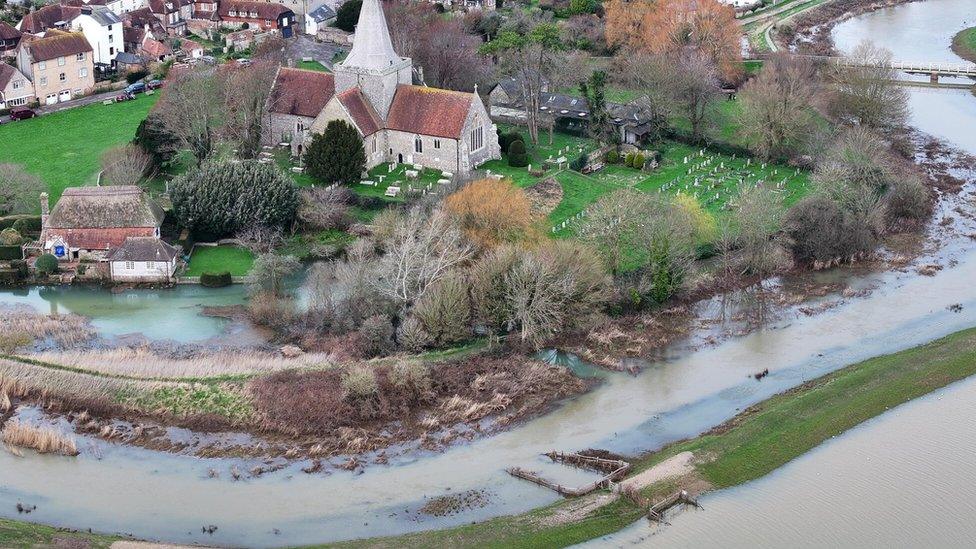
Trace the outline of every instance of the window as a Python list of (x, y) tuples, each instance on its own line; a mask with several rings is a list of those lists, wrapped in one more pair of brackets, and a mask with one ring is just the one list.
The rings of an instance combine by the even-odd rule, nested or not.
[(22, 86), (23, 88), (23, 82), (22, 80), (18, 80), (18, 81), (13, 82), (13, 89), (16, 90), (21, 88)]
[(76, 56), (76, 60), (81, 61), (85, 60), (85, 54), (83, 51), (82, 53), (78, 53)]
[(300, 133), (304, 131), (305, 127), (303, 122), (297, 122), (296, 125), (296, 132)]
[(134, 262), (130, 261), (126, 261), (125, 264), (125, 269), (128, 270), (134, 270), (135, 266), (134, 267)]
[(42, 71), (46, 69), (46, 61), (40, 61), (38, 64), (38, 70), (40, 70)]
[(377, 140), (375, 138), (372, 140), (371, 149), (374, 154), (375, 153), (377, 152)]
[(434, 149), (440, 149), (440, 141), (439, 139), (435, 139), (433, 143), (434, 143)]
[(415, 152), (418, 153), (423, 153), (423, 144), (422, 140), (420, 136), (416, 136), (415, 139), (414, 146), (415, 144)]
[(13, 99), (7, 102), (8, 106), (20, 106), (26, 104), (27, 100), (26, 96), (21, 98)]
[(483, 133), (483, 128), (480, 126), (471, 131), (470, 136), (470, 151), (472, 152), (480, 150), (484, 146)]
[(79, 77), (81, 78), (85, 78), (88, 76), (88, 72), (87, 68), (83, 68), (79, 69)]
[(59, 76), (59, 81), (61, 82), (65, 82), (66, 80), (66, 74), (64, 73), (60, 73)]
[(114, 47), (110, 47), (109, 50), (110, 55), (114, 55), (115, 52)]
[(234, 10), (230, 10), (228, 14), (231, 17), (235, 17), (237, 16), (237, 12)]
[(64, 66), (66, 61), (64, 56), (57, 58), (58, 64), (58, 66)]
[(113, 41), (113, 35), (109, 34), (111, 35), (108, 35), (108, 41), (111, 42)]
[(47, 77), (45, 76), (40, 78), (40, 85), (43, 86), (47, 86)]

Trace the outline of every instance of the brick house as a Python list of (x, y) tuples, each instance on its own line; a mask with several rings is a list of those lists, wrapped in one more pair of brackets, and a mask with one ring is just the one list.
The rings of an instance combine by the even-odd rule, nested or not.
[(17, 24), (17, 28), (23, 33), (36, 34), (40, 34), (50, 29), (67, 29), (68, 23), (81, 13), (80, 7), (57, 4), (49, 4), (29, 13)]
[(255, 28), (265, 30), (279, 30), (284, 38), (292, 38), (295, 19), (295, 15), (293, 11), (280, 4), (268, 2), (233, 0), (224, 0), (219, 3), (218, 14), (221, 22), (230, 26), (242, 26), (246, 24), (251, 29)]
[(83, 259), (104, 260), (109, 253), (119, 248), (131, 237), (145, 237), (158, 239), (164, 215), (163, 209), (137, 186), (107, 186), (103, 187), (75, 187), (66, 189), (55, 207), (48, 212), (48, 198), (46, 193), (41, 194), (42, 218), (41, 244), (45, 252), (54, 254), (59, 260), (72, 261)]
[(89, 93), (95, 83), (94, 76), (93, 49), (83, 34), (50, 29), (43, 38), (32, 39), (19, 49), (17, 60), (19, 70), (33, 82), (35, 96), (41, 103), (49, 105), (70, 100), (75, 97)]

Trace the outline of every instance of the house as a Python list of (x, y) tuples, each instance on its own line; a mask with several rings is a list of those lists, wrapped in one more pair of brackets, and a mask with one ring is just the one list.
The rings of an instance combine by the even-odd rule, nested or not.
[[(166, 37), (168, 34), (160, 19), (156, 17), (148, 7), (144, 7), (127, 13), (122, 16), (123, 24), (126, 28), (138, 29), (154, 38), (160, 39)], [(133, 37), (124, 37), (125, 43), (131, 43)], [(139, 37), (138, 41), (140, 46), (143, 37)]]
[(146, 38), (137, 54), (144, 59), (151, 62), (164, 62), (171, 58), (174, 53), (171, 47), (164, 42), (154, 39)]
[[(522, 87), (522, 80), (513, 76), (509, 76), (501, 79), (490, 91), (488, 95), (490, 105), (494, 106), (513, 107), (521, 107), (523, 102), (522, 99), (523, 92)], [(549, 92), (549, 86), (547, 81), (543, 80), (541, 83), (541, 92)]]
[(100, 187), (74, 187), (66, 189), (53, 209), (48, 212), (48, 197), (46, 193), (41, 194), (42, 220), (41, 243), (45, 252), (54, 254), (59, 260), (70, 261), (82, 259), (102, 260), (111, 252), (122, 246), (129, 237), (159, 238), (161, 225), (164, 217), (163, 209), (137, 186), (104, 186)]
[(187, 20), (192, 17), (193, 7), (192, 0), (148, 0), (148, 6), (150, 11), (162, 24), (166, 31), (171, 36), (181, 36), (186, 34), (187, 24)]
[[(468, 173), (483, 162), (500, 157), (496, 128), (477, 92), (469, 93), (412, 85), (412, 60), (399, 56), (394, 50), (385, 18), (379, 0), (364, 0), (352, 49), (346, 59), (334, 67), (334, 93), (316, 117), (304, 139), (306, 147), (313, 134), (322, 133), (330, 121), (342, 120), (356, 128), (363, 139), (369, 168), (385, 163), (410, 163), (461, 174)], [(325, 82), (308, 85), (306, 93), (313, 93), (311, 86), (320, 86), (314, 93), (328, 96), (329, 90)], [(277, 79), (279, 85), (290, 74), (279, 72)]]
[(109, 272), (112, 280), (118, 282), (171, 282), (174, 277), (180, 252), (179, 248), (172, 246), (156, 237), (130, 237), (125, 238), (123, 244), (107, 254), (106, 260), (109, 264)]
[(85, 6), (80, 8), (80, 12), (71, 22), (72, 28), (83, 33), (93, 49), (94, 63), (96, 67), (101, 69), (114, 68), (114, 62), (117, 54), (124, 51), (124, 36), (122, 19), (108, 8), (104, 6)]
[(255, 32), (252, 30), (241, 30), (225, 34), (225, 45), (234, 51), (239, 51), (246, 50), (254, 44), (255, 40)]
[(17, 24), (16, 28), (23, 33), (40, 34), (52, 28), (65, 30), (70, 26), (68, 22), (74, 19), (81, 11), (81, 7), (70, 6), (59, 4), (50, 4), (42, 7), (34, 11), (29, 13)]
[(4, 63), (0, 63), (0, 109), (8, 109), (27, 105), (32, 103), (35, 99), (34, 89), (32, 84), (28, 78), (16, 68)]
[(218, 0), (194, 0), (192, 8), (192, 14), (191, 18), (198, 20), (216, 21), (218, 17), (217, 11), (218, 7)]
[(146, 69), (147, 63), (145, 59), (139, 55), (125, 51), (122, 51), (116, 57), (116, 63), (117, 71), (124, 74), (141, 71)]
[(305, 14), (305, 33), (314, 36), (321, 30), (327, 27), (336, 20), (337, 14), (329, 5), (323, 4), (314, 10)]
[(269, 124), (264, 125), (265, 131), (265, 142), (270, 143), (286, 142), (291, 144), (293, 156), (301, 156), (304, 143), (315, 119), (335, 93), (334, 75), (325, 72), (282, 67), (279, 71), (268, 100)]
[(46, 32), (44, 37), (31, 40), (18, 50), (17, 62), (20, 72), (28, 76), (34, 87), (34, 92), (39, 101), (48, 105), (69, 100), (88, 93), (94, 85), (94, 65), (92, 59), (92, 47), (82, 33), (61, 31), (51, 29)]
[(5, 22), (0, 21), (0, 57), (12, 57), (16, 55), (15, 51), (21, 40), (22, 35), (21, 31)]
[(179, 49), (188, 59), (200, 59), (204, 54), (204, 48), (198, 43), (194, 41), (186, 39), (180, 40)]
[(146, 0), (60, 0), (60, 4), (75, 7), (84, 7), (88, 6), (92, 7), (99, 6), (105, 7), (117, 15), (121, 16), (129, 12), (146, 6)]
[(295, 15), (293, 11), (278, 3), (236, 0), (221, 0), (218, 5), (218, 13), (221, 22), (229, 26), (234, 26), (242, 28), (268, 30), (279, 30), (284, 38), (292, 38), (295, 19)]

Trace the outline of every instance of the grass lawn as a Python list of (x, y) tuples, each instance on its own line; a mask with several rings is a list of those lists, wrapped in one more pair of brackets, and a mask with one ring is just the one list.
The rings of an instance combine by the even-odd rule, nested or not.
[[(690, 451), (696, 455), (695, 473), (683, 480), (703, 479), (714, 488), (732, 487), (763, 476), (830, 439), (894, 407), (976, 374), (976, 327), (915, 348), (858, 363), (806, 383), (798, 388), (773, 397), (745, 411), (708, 435), (678, 443), (640, 459), (635, 464), (635, 474), (681, 452)], [(615, 532), (644, 515), (627, 499), (623, 498), (572, 523), (552, 526), (544, 520), (561, 509), (576, 505), (576, 500), (571, 499), (521, 515), (503, 517), (447, 530), (415, 533), (397, 537), (351, 541), (336, 546), (404, 549), (413, 547), (562, 547)], [(646, 488), (643, 493), (653, 500), (683, 487), (682, 481), (670, 479)]]
[(199, 276), (205, 272), (212, 273), (230, 272), (232, 276), (245, 276), (250, 270), (254, 261), (254, 256), (248, 249), (229, 245), (219, 246), (194, 246), (185, 276)]
[(99, 158), (106, 149), (132, 141), (137, 128), (159, 96), (139, 94), (136, 100), (108, 105), (97, 104), (69, 109), (27, 120), (0, 125), (0, 163), (23, 164), (28, 171), (41, 177), (48, 186), (51, 202), (55, 203), (67, 186), (94, 185), (99, 168)]
[(976, 27), (971, 27), (961, 31), (954, 36), (952, 44), (952, 49), (956, 54), (965, 59), (972, 62), (976, 62)]
[(300, 61), (296, 64), (296, 68), (315, 71), (326, 72), (330, 72), (324, 65), (317, 61), (312, 60), (310, 61)]
[(16, 548), (57, 547), (83, 547), (93, 549), (107, 549), (114, 542), (122, 538), (64, 530), (48, 526), (4, 519), (0, 519), (0, 547), (12, 549)]

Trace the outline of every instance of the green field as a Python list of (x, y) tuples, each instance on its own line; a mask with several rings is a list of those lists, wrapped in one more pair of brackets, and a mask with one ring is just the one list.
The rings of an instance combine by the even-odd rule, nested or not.
[(55, 203), (67, 186), (94, 185), (99, 169), (99, 156), (108, 148), (131, 141), (140, 122), (144, 119), (159, 96), (138, 95), (136, 100), (108, 105), (96, 104), (43, 115), (34, 119), (0, 125), (0, 163), (23, 164), (28, 171), (41, 177), (48, 185), (51, 203)]
[(229, 272), (233, 276), (245, 276), (250, 270), (254, 261), (254, 256), (249, 250), (236, 246), (223, 245), (219, 246), (200, 246), (194, 247), (185, 276), (199, 276), (204, 273), (214, 273)]
[(971, 27), (961, 31), (954, 36), (952, 44), (952, 49), (956, 54), (965, 59), (972, 62), (976, 62), (976, 27)]
[(315, 71), (326, 72), (330, 72), (327, 67), (326, 67), (318, 61), (313, 60), (309, 61), (303, 61), (299, 61), (296, 65), (296, 68)]

